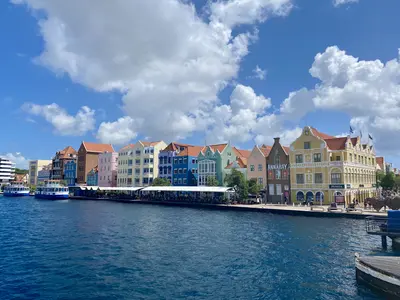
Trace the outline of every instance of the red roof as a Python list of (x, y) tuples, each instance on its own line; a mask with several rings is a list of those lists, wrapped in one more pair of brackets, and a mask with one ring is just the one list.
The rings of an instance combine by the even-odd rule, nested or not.
[(226, 143), (223, 144), (219, 144), (204, 146), (201, 151), (201, 152), (205, 151), (207, 147), (211, 147), (209, 148), (214, 152), (219, 151), (221, 154), (228, 144)]
[(329, 149), (334, 150), (341, 150), (345, 149), (346, 141), (347, 141), (347, 137), (338, 137), (340, 138), (325, 139), (325, 143), (326, 142)]
[(82, 142), (83, 145), (87, 152), (103, 153), (104, 152), (114, 152), (114, 149), (112, 145), (110, 144), (102, 144), (87, 142)]
[(173, 142), (172, 141), (169, 145), (160, 152), (174, 151), (178, 150), (178, 147), (186, 147), (191, 146), (191, 145), (179, 143)]
[(358, 138), (357, 137), (353, 137), (352, 139), (351, 137), (351, 141), (353, 145), (354, 147), (357, 143)]
[(270, 152), (272, 149), (272, 147), (271, 146), (261, 145), (263, 146), (259, 147), (260, 151), (263, 153), (264, 157), (268, 157)]
[(119, 151), (123, 151), (129, 149), (129, 148), (133, 148), (134, 146), (134, 144), (129, 144), (125, 146), (120, 149)]
[(236, 161), (229, 164), (224, 168), (227, 169), (231, 169), (236, 162), (238, 164), (240, 168), (246, 168), (247, 166), (247, 159), (245, 158), (238, 157), (238, 159)]
[(283, 149), (286, 154), (289, 155), (290, 149), (290, 147), (284, 146), (282, 146)]
[(241, 150), (235, 147), (232, 147), (234, 152), (235, 152), (236, 156), (244, 158), (248, 159), (247, 158), (251, 155), (251, 151), (247, 150)]
[(314, 135), (319, 137), (325, 140), (326, 139), (332, 139), (336, 137), (332, 136), (331, 136), (327, 134), (320, 132), (316, 129), (312, 127), (311, 128), (311, 129)]
[(146, 141), (138, 141), (141, 143), (145, 146), (147, 147), (154, 146), (161, 142), (161, 141), (148, 142)]
[(195, 157), (193, 156), (198, 156), (200, 152), (201, 152), (204, 147), (202, 146), (187, 146), (184, 150), (179, 153), (178, 156), (190, 156)]
[(376, 157), (376, 163), (380, 165), (383, 165), (384, 161), (384, 157)]

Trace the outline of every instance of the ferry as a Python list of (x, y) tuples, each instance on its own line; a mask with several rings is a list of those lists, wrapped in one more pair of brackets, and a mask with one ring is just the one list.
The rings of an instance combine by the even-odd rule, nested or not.
[(3, 196), (6, 197), (18, 197), (29, 196), (30, 191), (29, 187), (26, 187), (23, 182), (11, 182), (11, 184), (4, 187)]
[(55, 200), (59, 200), (68, 199), (69, 197), (69, 191), (68, 187), (66, 187), (62, 186), (59, 180), (47, 180), (49, 181), (45, 181), (45, 185), (37, 187), (35, 194), (35, 198), (40, 199)]

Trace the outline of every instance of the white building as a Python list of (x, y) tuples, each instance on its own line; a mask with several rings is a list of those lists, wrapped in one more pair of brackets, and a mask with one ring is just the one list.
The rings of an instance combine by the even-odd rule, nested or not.
[(15, 176), (15, 163), (5, 158), (0, 157), (0, 184), (9, 183), (9, 182), (14, 180)]

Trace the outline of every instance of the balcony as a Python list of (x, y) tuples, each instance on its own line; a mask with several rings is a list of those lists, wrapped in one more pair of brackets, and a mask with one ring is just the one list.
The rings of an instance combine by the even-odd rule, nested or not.
[(344, 163), (343, 161), (330, 161), (329, 164), (330, 167), (343, 167)]

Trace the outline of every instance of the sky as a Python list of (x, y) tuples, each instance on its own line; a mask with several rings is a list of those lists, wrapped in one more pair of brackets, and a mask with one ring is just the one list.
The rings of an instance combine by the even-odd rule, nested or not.
[(356, 135), (361, 133), (363, 142), (373, 143), (377, 154), (400, 167), (400, 17), (400, 0), (149, 0), (143, 1), (109, 0), (6, 0), (0, 2), (1, 47), (0, 94), (2, 138), (0, 144), (0, 153), (16, 162), (18, 167), (26, 167), (29, 159), (51, 159), (55, 152), (70, 145), (77, 149), (82, 141), (112, 143), (116, 149), (140, 139), (148, 140), (180, 141), (200, 145), (229, 141), (242, 149), (250, 149), (256, 144), (273, 145), (273, 138), (279, 136), (284, 145), (290, 145), (307, 125), (329, 134), (339, 136), (347, 135), (351, 125)]

